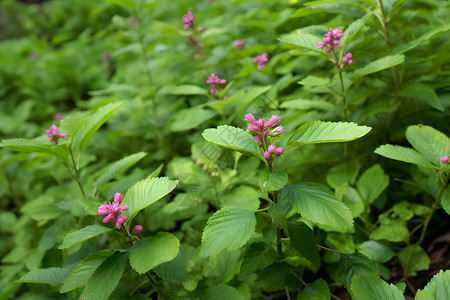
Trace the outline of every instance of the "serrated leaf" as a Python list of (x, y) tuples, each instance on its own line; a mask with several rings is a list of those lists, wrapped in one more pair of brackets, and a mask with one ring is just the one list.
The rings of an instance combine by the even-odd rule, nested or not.
[(400, 44), (400, 45), (393, 50), (393, 54), (399, 54), (404, 53), (411, 50), (420, 45), (424, 42), (431, 39), (435, 38), (446, 32), (450, 30), (450, 24), (445, 24), (445, 25), (424, 34), (418, 38), (405, 44), (405, 43)]
[(239, 292), (239, 291), (232, 287), (224, 283), (214, 286), (209, 286), (205, 291), (203, 295), (202, 299), (215, 300), (222, 300), (226, 299), (235, 300), (244, 300), (245, 298)]
[(317, 245), (315, 241), (314, 233), (305, 223), (301, 222), (293, 223), (288, 221), (287, 225), (291, 244), (293, 248), (300, 252), (302, 256), (313, 264), (319, 267), (320, 261), (320, 257)]
[(437, 110), (444, 111), (444, 108), (440, 101), (440, 99), (436, 92), (428, 85), (423, 83), (414, 83), (405, 87), (399, 92), (399, 96), (414, 98), (426, 103)]
[(432, 127), (423, 125), (413, 125), (408, 127), (406, 131), (406, 137), (409, 143), (428, 160), (428, 161), (437, 166), (439, 166), (441, 157), (448, 155), (450, 142), (450, 138), (441, 132), (437, 130)]
[(321, 143), (340, 142), (352, 141), (361, 137), (368, 133), (371, 129), (371, 127), (364, 126), (360, 126), (354, 123), (340, 122), (333, 122), (313, 121), (305, 124), (298, 128), (294, 134), (288, 139), (287, 148), (289, 148), (300, 145)]
[(321, 56), (325, 57), (327, 56), (322, 49), (318, 48), (318, 44), (322, 42), (322, 39), (314, 35), (299, 31), (284, 35), (280, 39), (282, 42), (294, 45), (299, 47), (305, 49), (309, 50), (311, 54), (315, 54), (317, 56)]
[(259, 178), (259, 185), (263, 191), (274, 191), (281, 190), (288, 182), (288, 175), (284, 172), (279, 172), (271, 173), (273, 172), (264, 171)]
[(406, 274), (413, 277), (417, 275), (417, 271), (421, 271), (428, 270), (430, 266), (430, 259), (428, 255), (423, 248), (418, 245), (409, 245), (404, 248), (398, 253), (398, 257), (401, 264)]
[(367, 207), (376, 200), (387, 187), (389, 184), (389, 177), (384, 171), (379, 164), (375, 164), (364, 172), (360, 177), (357, 182), (357, 189), (363, 200), (366, 207)]
[(187, 274), (187, 267), (183, 253), (181, 248), (177, 256), (173, 259), (169, 261), (156, 266), (153, 270), (159, 277), (165, 280), (173, 282), (180, 283), (184, 282)]
[(216, 129), (207, 129), (201, 134), (207, 141), (212, 143), (223, 147), (241, 151), (249, 152), (261, 158), (261, 156), (258, 150), (258, 146), (256, 141), (252, 135), (242, 129), (226, 125), (222, 125), (217, 127)]
[(111, 103), (101, 107), (86, 120), (78, 129), (73, 137), (72, 142), (72, 149), (75, 151), (82, 152), (85, 148), (91, 138), (94, 134), (106, 121), (114, 112), (124, 105), (124, 102), (117, 102)]
[(371, 259), (377, 262), (381, 263), (385, 263), (391, 259), (394, 255), (395, 253), (391, 248), (384, 244), (380, 242), (371, 240), (370, 240), (363, 242), (359, 247), (359, 251), (364, 254)]
[(404, 147), (395, 145), (386, 144), (379, 147), (374, 151), (375, 153), (388, 158), (410, 163), (429, 168), (440, 169), (440, 168), (435, 166), (428, 161), (422, 154), (415, 150), (411, 148)]
[(0, 147), (2, 147), (18, 151), (29, 152), (42, 153), (61, 158), (66, 162), (68, 158), (68, 150), (62, 146), (58, 146), (42, 142), (36, 140), (24, 139), (8, 139), (0, 141)]
[(387, 69), (400, 64), (404, 62), (404, 55), (398, 54), (399, 55), (387, 56), (379, 59), (375, 61), (370, 63), (363, 67), (354, 71), (351, 75), (351, 80), (354, 81), (364, 76)]
[(256, 218), (253, 211), (246, 209), (234, 207), (225, 207), (216, 212), (208, 219), (207, 224), (203, 231), (202, 238), (202, 255), (205, 257), (217, 254), (225, 249), (232, 251), (241, 247), (249, 240), (255, 229), (256, 223)]
[(122, 206), (126, 205), (130, 208), (122, 213), (127, 216), (127, 220), (125, 224), (128, 229), (130, 227), (131, 221), (138, 212), (152, 204), (168, 194), (175, 188), (178, 183), (178, 180), (170, 180), (166, 177), (159, 178), (148, 178), (140, 181), (135, 184), (127, 191), (121, 204)]
[(447, 187), (444, 192), (442, 196), (441, 197), (441, 203), (442, 207), (446, 212), (446, 213), (450, 215), (450, 187)]
[(423, 290), (418, 290), (416, 295), (415, 300), (431, 300), (450, 299), (450, 270), (441, 270), (435, 275), (434, 275), (430, 282), (425, 286)]
[(300, 184), (292, 184), (285, 186), (282, 190), (280, 200), (280, 205), (284, 202), (291, 202), (295, 211), (299, 213), (304, 217), (312, 221), (327, 227), (332, 231), (345, 232), (349, 232), (353, 230), (353, 219), (350, 210), (341, 202), (337, 198), (327, 187), (321, 184), (309, 182), (307, 182)]
[(52, 268), (39, 269), (31, 271), (27, 273), (15, 282), (31, 283), (50, 284), (58, 284), (62, 283), (69, 274), (71, 269), (64, 268), (50, 267)]
[(97, 225), (89, 225), (77, 231), (67, 234), (64, 239), (62, 244), (57, 248), (59, 249), (63, 249), (68, 248), (83, 242), (94, 237), (98, 236), (113, 230), (112, 228), (109, 228)]
[(343, 36), (340, 39), (340, 43), (347, 52), (351, 49), (348, 45), (354, 38), (364, 26), (369, 17), (373, 14), (372, 13), (368, 13), (363, 17), (358, 19), (348, 26), (346, 30), (343, 32)]
[(114, 254), (102, 262), (101, 264), (89, 278), (85, 286), (85, 288), (81, 296), (85, 299), (107, 300), (116, 287), (119, 282), (121, 277), (128, 259), (128, 252), (116, 251)]
[(352, 282), (352, 277), (360, 275), (368, 275), (379, 276), (378, 268), (370, 259), (363, 255), (358, 253), (354, 253), (350, 254), (341, 254), (341, 258), (339, 262), (339, 271), (341, 274), (344, 281), (346, 287), (349, 292)]
[(96, 182), (97, 186), (102, 184), (103, 183), (108, 181), (117, 175), (124, 172), (148, 154), (145, 152), (139, 152), (125, 157), (111, 164), (107, 167), (106, 167), (98, 178)]
[(335, 109), (335, 105), (327, 101), (323, 100), (315, 100), (299, 99), (295, 99), (297, 100), (292, 100), (283, 102), (280, 107), (283, 108), (288, 108), (304, 110), (316, 109), (320, 109), (324, 110), (331, 111)]
[(156, 235), (139, 240), (130, 250), (130, 264), (133, 269), (140, 274), (142, 274), (152, 269), (161, 264), (172, 260), (178, 255), (180, 242), (173, 234), (165, 232), (158, 232)]
[(247, 278), (251, 274), (258, 270), (262, 270), (271, 264), (275, 262), (277, 255), (271, 243), (270, 245), (267, 245), (263, 242), (255, 242), (257, 243), (252, 243), (248, 249), (246, 254), (243, 259), (242, 263), (240, 267), (240, 276), (243, 278)]
[(331, 296), (330, 294), (330, 290), (325, 280), (321, 278), (319, 278), (312, 283), (307, 285), (297, 296), (296, 300), (329, 300)]
[(197, 127), (201, 124), (212, 118), (212, 117), (216, 115), (215, 111), (205, 109), (198, 107), (192, 107), (194, 108), (184, 109), (179, 111), (174, 114), (173, 120), (170, 124), (170, 129), (175, 132), (179, 132), (189, 130)]
[(207, 95), (208, 91), (198, 86), (192, 85), (181, 85), (179, 86), (166, 86), (162, 88), (162, 89), (158, 91), (158, 94), (163, 95), (167, 94), (178, 95)]
[(405, 299), (402, 292), (393, 284), (389, 284), (377, 276), (372, 276), (358, 275), (353, 278), (351, 286), (352, 295), (353, 295), (352, 299), (357, 300), (381, 300), (379, 299), (388, 300), (403, 300)]
[(98, 252), (90, 256), (83, 260), (83, 262), (76, 266), (65, 280), (60, 290), (60, 293), (65, 293), (69, 291), (83, 287), (85, 285), (89, 278), (100, 265), (103, 261), (112, 255), (116, 250), (107, 249)]

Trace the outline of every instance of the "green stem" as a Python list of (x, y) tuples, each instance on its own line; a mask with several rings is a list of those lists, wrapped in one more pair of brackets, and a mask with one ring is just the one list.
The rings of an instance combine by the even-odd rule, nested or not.
[(342, 68), (337, 57), (337, 55), (333, 48), (333, 53), (335, 61), (335, 64), (337, 68), (340, 82), (341, 91), (341, 95), (343, 106), (344, 120), (346, 123), (348, 119), (347, 116), (347, 108), (345, 94), (345, 89), (342, 74)]
[(87, 196), (86, 195), (81, 183), (79, 172), (77, 164), (76, 165), (72, 150), (70, 148), (69, 151), (73, 167), (74, 171), (75, 171), (75, 175), (73, 176), (77, 183), (80, 189), (83, 196)]
[[(278, 223), (275, 222), (275, 220), (273, 220), (275, 224), (276, 228), (276, 240), (277, 254), (280, 256), (282, 253), (281, 234), (281, 229)], [(276, 205), (277, 201), (277, 196), (278, 192), (276, 191), (274, 191), (273, 196), (273, 201)]]
[(254, 211), (255, 213), (260, 212), (266, 211), (270, 208), (269, 207), (265, 207), (267, 208), (264, 208)]
[(342, 254), (342, 252), (332, 249), (319, 245), (316, 245), (317, 247), (325, 250), (330, 251), (337, 253)]

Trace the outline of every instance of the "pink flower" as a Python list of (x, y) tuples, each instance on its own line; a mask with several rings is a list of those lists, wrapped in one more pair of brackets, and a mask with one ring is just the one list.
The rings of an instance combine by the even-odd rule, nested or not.
[(226, 80), (225, 79), (221, 79), (213, 73), (212, 73), (208, 79), (207, 79), (206, 83), (211, 84), (215, 85), (214, 86), (210, 91), (211, 94), (214, 94), (218, 92), (218, 88), (220, 84), (225, 84), (226, 82)]
[(270, 118), (268, 122), (265, 122), (264, 119), (260, 119), (257, 121), (251, 113), (245, 115), (245, 120), (253, 125), (248, 125), (247, 130), (249, 133), (253, 135), (255, 139), (259, 144), (266, 140), (268, 136), (273, 136), (280, 135), (283, 131), (282, 126), (279, 126), (273, 130), (270, 130), (270, 128), (280, 121), (279, 116), (274, 115)]
[(352, 57), (352, 53), (348, 53), (342, 58), (342, 62), (345, 64), (349, 65), (353, 64), (353, 60), (351, 59)]
[(266, 64), (268, 60), (267, 53), (263, 53), (263, 54), (254, 58), (253, 62), (258, 63), (258, 69), (262, 69), (266, 67)]
[(58, 127), (53, 124), (47, 131), (46, 129), (47, 136), (48, 134), (48, 139), (56, 144), (58, 144), (58, 142), (59, 138), (63, 137), (67, 137), (67, 134), (63, 133), (58, 133), (59, 129)]
[(270, 134), (271, 136), (275, 136), (280, 135), (284, 132), (284, 130), (283, 126), (279, 125), (281, 126), (278, 126), (271, 131)]
[(125, 211), (129, 209), (129, 206), (123, 206), (119, 207), (119, 205), (123, 199), (123, 195), (120, 193), (116, 193), (114, 197), (114, 199), (113, 203), (109, 202), (108, 204), (101, 205), (98, 209), (98, 215), (102, 215), (106, 216), (103, 220), (104, 223), (108, 223), (110, 221), (119, 229), (123, 223), (127, 220), (127, 217), (121, 215), (122, 211)]
[(246, 42), (246, 40), (244, 39), (240, 39), (242, 40), (235, 40), (233, 43), (233, 47), (238, 48), (239, 48), (243, 47)]
[(267, 123), (264, 124), (264, 128), (266, 129), (271, 127), (275, 125), (275, 124), (279, 122), (280, 118), (278, 116), (274, 115), (272, 115), (272, 116)]
[(323, 42), (318, 44), (318, 48), (324, 48), (327, 53), (333, 50), (334, 50), (335, 46), (339, 45), (339, 38), (343, 36), (342, 30), (335, 29), (335, 31), (331, 27), (329, 32), (325, 34), (326, 38), (323, 38)]
[(449, 157), (445, 156), (444, 155), (441, 159), (441, 162), (444, 163), (448, 163), (449, 159)]
[(191, 12), (189, 10), (187, 14), (183, 16), (182, 20), (184, 23), (184, 29), (188, 29), (193, 27), (194, 25), (194, 16)]
[(143, 227), (140, 225), (136, 225), (133, 230), (133, 231), (136, 235), (141, 233), (143, 231)]

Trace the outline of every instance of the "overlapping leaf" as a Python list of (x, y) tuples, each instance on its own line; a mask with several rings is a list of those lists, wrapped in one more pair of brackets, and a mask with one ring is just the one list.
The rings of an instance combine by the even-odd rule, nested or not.
[(83, 242), (94, 237), (101, 235), (110, 231), (112, 231), (112, 228), (96, 225), (89, 225), (77, 231), (67, 234), (64, 239), (62, 244), (57, 248), (59, 249), (63, 249), (68, 248)]

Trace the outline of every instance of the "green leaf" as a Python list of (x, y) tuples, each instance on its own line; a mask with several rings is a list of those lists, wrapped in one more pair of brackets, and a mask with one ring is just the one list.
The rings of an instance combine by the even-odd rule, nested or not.
[(437, 130), (432, 127), (423, 125), (413, 125), (408, 127), (406, 131), (406, 137), (409, 143), (419, 152), (430, 162), (437, 166), (440, 166), (440, 160), (442, 156), (448, 155), (450, 142), (450, 138), (441, 132)]
[(450, 299), (450, 270), (441, 270), (435, 275), (434, 275), (430, 282), (427, 284), (423, 290), (418, 290), (416, 295), (415, 300), (431, 300)]
[(130, 251), (130, 264), (133, 269), (140, 274), (142, 274), (152, 269), (161, 264), (172, 260), (178, 255), (180, 242), (173, 234), (165, 232), (159, 232), (155, 235), (141, 240), (134, 244)]
[(259, 180), (259, 185), (263, 191), (277, 191), (282, 189), (288, 182), (288, 175), (284, 172), (277, 172), (273, 173), (266, 171), (265, 171), (260, 175)]
[(101, 107), (86, 120), (78, 129), (73, 137), (72, 142), (72, 150), (82, 152), (85, 148), (91, 138), (94, 134), (106, 121), (114, 112), (124, 105), (124, 102), (114, 102)]
[(383, 191), (388, 187), (389, 183), (389, 177), (384, 171), (379, 164), (375, 164), (364, 172), (360, 177), (357, 182), (357, 189), (362, 198), (364, 202), (366, 207), (367, 207), (380, 196)]
[(445, 25), (424, 34), (418, 38), (405, 44), (406, 43), (402, 43), (397, 47), (393, 50), (393, 54), (399, 54), (404, 53), (411, 50), (420, 45), (424, 42), (431, 39), (435, 38), (446, 32), (450, 30), (450, 24), (445, 24)]
[(194, 108), (184, 109), (179, 111), (175, 113), (173, 117), (173, 121), (170, 123), (170, 127), (171, 131), (177, 132), (186, 131), (197, 127), (202, 124), (216, 115), (215, 111), (205, 109), (198, 107), (192, 107)]
[(429, 85), (421, 83), (414, 83), (405, 87), (399, 92), (399, 96), (414, 98), (420, 100), (434, 108), (441, 111), (444, 111), (444, 108), (440, 101), (439, 97), (436, 93)]
[(173, 259), (169, 261), (156, 266), (153, 270), (159, 277), (165, 280), (173, 282), (180, 283), (184, 282), (187, 274), (187, 267), (183, 253), (181, 248), (177, 256)]
[(273, 248), (272, 244), (267, 245), (263, 242), (257, 242), (251, 244), (244, 257), (241, 265), (239, 275), (240, 273), (241, 278), (246, 278), (257, 270), (261, 270), (274, 263), (277, 258), (277, 254)]
[(352, 294), (353, 295), (352, 299), (357, 300), (381, 300), (379, 299), (388, 300), (403, 300), (405, 299), (402, 292), (393, 284), (389, 284), (377, 276), (372, 276), (358, 275), (353, 278), (351, 286)]
[(375, 153), (388, 158), (410, 163), (429, 168), (440, 169), (429, 162), (422, 154), (417, 151), (413, 149), (395, 145), (386, 144), (379, 147), (374, 151)]
[(349, 161), (345, 161), (333, 166), (329, 171), (326, 178), (328, 185), (336, 189), (340, 186), (347, 184), (350, 185), (354, 185), (360, 168), (361, 168), (361, 163), (357, 160), (351, 160)]
[(319, 278), (312, 283), (307, 285), (301, 292), (297, 294), (297, 300), (329, 300), (331, 296), (330, 295), (330, 290), (325, 280), (321, 278)]
[(72, 290), (80, 288), (86, 285), (89, 278), (95, 271), (99, 267), (102, 262), (112, 255), (116, 250), (107, 249), (98, 252), (90, 256), (83, 260), (83, 262), (76, 266), (65, 280), (60, 290), (60, 293), (65, 293)]
[(335, 109), (335, 105), (327, 101), (323, 100), (312, 100), (302, 99), (298, 99), (296, 100), (292, 100), (283, 102), (280, 107), (282, 108), (297, 109), (301, 110), (320, 109), (329, 111), (333, 111)]
[(301, 184), (291, 184), (284, 187), (281, 192), (280, 203), (287, 202), (291, 202), (295, 211), (299, 213), (304, 217), (312, 221), (324, 226), (333, 231), (344, 232), (349, 232), (353, 230), (353, 219), (350, 210), (341, 202), (337, 198), (327, 187), (322, 184), (305, 182)]
[(77, 231), (67, 234), (64, 239), (62, 244), (57, 248), (59, 249), (63, 249), (68, 248), (83, 242), (94, 237), (98, 236), (113, 230), (112, 228), (109, 228), (97, 225), (89, 225)]
[(322, 49), (318, 48), (318, 44), (322, 42), (322, 39), (314, 35), (302, 32), (299, 30), (289, 34), (283, 35), (280, 39), (282, 42), (294, 45), (304, 49), (309, 50), (311, 55), (326, 57), (328, 56)]
[(209, 286), (205, 291), (203, 295), (202, 299), (215, 300), (222, 300), (226, 299), (233, 300), (242, 300), (246, 299), (239, 293), (239, 291), (232, 287), (224, 283), (214, 286)]
[(350, 209), (353, 218), (357, 218), (358, 217), (363, 213), (365, 209), (365, 205), (363, 200), (361, 197), (360, 193), (355, 189), (347, 184), (345, 184), (335, 189), (335, 193), (338, 198), (339, 199)]
[(355, 123), (339, 122), (333, 122), (313, 121), (305, 124), (298, 128), (294, 134), (288, 139), (287, 148), (289, 148), (300, 145), (309, 144), (352, 141), (359, 138), (370, 132), (371, 128), (366, 126), (359, 126)]
[(208, 219), (207, 224), (203, 231), (202, 238), (202, 255), (205, 257), (217, 254), (225, 249), (232, 251), (240, 248), (249, 240), (255, 229), (256, 223), (256, 218), (253, 211), (241, 208), (233, 207), (225, 207), (216, 212)]
[(375, 61), (370, 63), (363, 67), (354, 71), (351, 75), (351, 80), (354, 81), (364, 76), (387, 69), (400, 64), (404, 62), (404, 55), (398, 54), (399, 55), (387, 56), (379, 59)]
[(217, 127), (216, 129), (207, 129), (201, 134), (207, 141), (212, 143), (223, 147), (241, 151), (249, 152), (261, 158), (262, 158), (258, 150), (258, 146), (256, 141), (252, 135), (242, 129), (226, 125), (222, 125)]
[(85, 299), (107, 300), (116, 287), (119, 282), (123, 272), (128, 259), (128, 252), (116, 251), (114, 254), (102, 262), (101, 264), (89, 278), (87, 282), (84, 290), (81, 296)]
[(157, 92), (160, 95), (170, 94), (175, 95), (208, 95), (208, 91), (198, 86), (192, 85), (191, 85), (169, 86), (165, 86)]
[(36, 140), (24, 139), (7, 139), (0, 142), (0, 147), (3, 147), (18, 151), (29, 152), (42, 153), (61, 158), (66, 162), (68, 158), (68, 150), (64, 147), (42, 142)]
[(370, 259), (363, 255), (358, 253), (354, 253), (350, 254), (341, 254), (341, 258), (339, 262), (339, 271), (342, 275), (346, 287), (350, 292), (350, 288), (352, 283), (352, 277), (360, 275), (368, 275), (379, 276), (378, 268)]
[(400, 220), (389, 220), (384, 222), (370, 234), (370, 239), (377, 240), (385, 240), (393, 242), (407, 242), (409, 238), (409, 231), (407, 227), (405, 222)]
[(27, 273), (15, 282), (31, 283), (48, 284), (58, 284), (62, 283), (69, 274), (71, 269), (64, 268), (50, 267), (51, 268), (40, 269), (34, 270)]
[(340, 39), (340, 44), (346, 51), (347, 53), (351, 48), (352, 47), (348, 47), (349, 43), (357, 36), (359, 32), (364, 26), (369, 17), (373, 14), (372, 13), (368, 13), (361, 18), (356, 20), (351, 24), (347, 27), (347, 29), (343, 32), (343, 36)]
[(450, 215), (450, 187), (447, 187), (444, 192), (442, 196), (441, 197), (441, 203), (442, 207), (446, 212), (446, 213)]
[(260, 201), (257, 190), (249, 186), (241, 185), (224, 195), (220, 197), (220, 202), (222, 207), (232, 206), (249, 209), (250, 210), (257, 210), (260, 206)]
[(129, 206), (129, 209), (123, 212), (123, 215), (127, 216), (127, 220), (125, 224), (127, 228), (129, 228), (132, 220), (138, 212), (152, 204), (168, 194), (175, 188), (178, 183), (178, 180), (170, 180), (166, 176), (161, 178), (148, 178), (140, 181), (135, 184), (129, 189), (125, 195), (121, 205), (125, 205)]
[(376, 262), (382, 263), (386, 263), (388, 261), (393, 257), (395, 253), (391, 248), (384, 244), (380, 242), (371, 240), (368, 240), (364, 242), (359, 246), (359, 251), (371, 259)]
[(98, 186), (105, 182), (109, 181), (111, 179), (115, 176), (124, 172), (140, 160), (148, 154), (145, 152), (139, 152), (125, 157), (109, 165), (108, 167), (104, 168), (101, 174), (96, 181), (96, 185)]
[(418, 245), (409, 245), (401, 250), (398, 254), (399, 260), (406, 274), (413, 277), (417, 275), (417, 271), (421, 271), (428, 270), (430, 266), (430, 259), (427, 253)]
[(111, 3), (113, 3), (118, 4), (129, 8), (135, 10), (133, 9), (138, 9), (138, 7), (136, 3), (134, 1), (130, 0), (104, 0)]
[(305, 223), (301, 222), (293, 223), (288, 221), (288, 230), (291, 244), (293, 248), (300, 252), (300, 254), (314, 265), (319, 266), (320, 264), (320, 257), (317, 245), (315, 241), (314, 233)]

